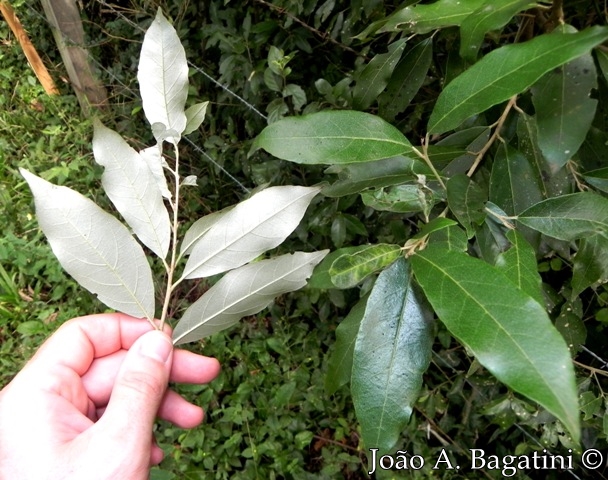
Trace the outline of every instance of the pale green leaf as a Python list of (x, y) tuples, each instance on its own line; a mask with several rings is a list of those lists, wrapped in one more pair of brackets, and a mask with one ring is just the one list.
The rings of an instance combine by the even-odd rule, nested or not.
[(402, 257), (380, 274), (370, 294), (355, 343), (351, 382), (351, 391), (356, 414), (361, 427), (363, 442), (367, 448), (377, 448), (384, 453), (392, 451), (411, 415), (422, 385), (422, 377), (430, 363), (433, 338), (432, 331), (432, 315), (425, 302), (423, 296), (412, 280), (409, 264)]
[(254, 141), (252, 151), (262, 148), (278, 158), (304, 164), (334, 164), (368, 162), (412, 152), (412, 146), (398, 129), (376, 116), (358, 111), (324, 111), (318, 113), (282, 119), (266, 127)]
[(387, 85), (406, 45), (406, 39), (400, 39), (389, 45), (387, 53), (379, 54), (375, 55), (363, 69), (356, 80), (353, 90), (353, 107), (358, 110), (367, 110), (374, 102)]
[(595, 26), (577, 33), (567, 33), (555, 32), (538, 36), (524, 43), (507, 45), (490, 52), (475, 64), (448, 84), (439, 96), (431, 116), (428, 129), (430, 133), (441, 133), (454, 129), (471, 116), (478, 114), (526, 90), (548, 72), (586, 53), (608, 39), (608, 27)]
[(336, 287), (344, 289), (354, 287), (368, 276), (386, 267), (395, 261), (401, 255), (401, 249), (400, 245), (380, 244), (375, 245), (368, 245), (366, 248), (350, 254), (345, 254), (339, 257), (333, 262), (329, 272), (332, 282)]
[(381, 94), (378, 98), (379, 108), (379, 115), (388, 121), (392, 121), (397, 115), (406, 109), (422, 85), (427, 75), (428, 70), (432, 61), (432, 38), (427, 38), (416, 45), (404, 55), (397, 65), (386, 87), (386, 91)]
[(468, 238), (472, 238), (475, 233), (476, 227), (482, 223), (486, 215), (484, 210), (485, 206), (486, 196), (482, 188), (465, 175), (461, 174), (450, 178), (447, 184), (447, 198), (449, 208), (466, 230)]
[(403, 31), (420, 34), (447, 27), (460, 25), (461, 22), (481, 6), (486, 0), (439, 0), (430, 4), (418, 4), (409, 6), (397, 11), (388, 18), (383, 26), (379, 29), (379, 33), (397, 31)]
[(535, 108), (538, 133), (538, 144), (545, 158), (551, 167), (552, 171), (557, 171), (567, 163), (579, 149), (585, 139), (594, 118), (598, 101), (590, 98), (591, 91), (597, 88), (597, 75), (592, 55), (586, 53), (559, 68), (553, 70), (548, 73), (535, 84), (532, 89), (532, 100)]
[(470, 15), (463, 20), (460, 27), (461, 38), (460, 45), (460, 53), (461, 57), (471, 62), (475, 61), (479, 50), (483, 42), (486, 33), (495, 30), (501, 29), (511, 20), (514, 15), (523, 10), (534, 7), (538, 3), (528, 0), (501, 0), (499, 3), (494, 0), (486, 0), (486, 2)]
[(541, 287), (542, 281), (537, 269), (537, 264), (535, 252), (531, 245), (526, 241), (522, 234), (514, 230), (507, 232), (506, 237), (511, 243), (511, 247), (505, 252), (500, 253), (497, 257), (495, 265), (512, 283), (543, 306), (544, 300)]
[(573, 260), (572, 297), (578, 296), (583, 290), (597, 283), (603, 283), (608, 282), (608, 237), (599, 235), (593, 235), (581, 239), (578, 250)]
[(145, 34), (140, 57), (137, 77), (139, 81), (143, 107), (146, 118), (153, 127), (157, 125), (153, 130), (155, 137), (159, 143), (166, 139), (173, 143), (177, 143), (186, 126), (187, 120), (184, 110), (188, 92), (188, 67), (185, 52), (176, 31), (163, 15), (159, 7), (155, 19)]
[(23, 169), (19, 170), (28, 183), (34, 196), (38, 221), (62, 267), (82, 286), (98, 296), (99, 300), (109, 307), (137, 318), (154, 319), (154, 288), (151, 270), (142, 248), (135, 240), (124, 225), (93, 202), (77, 192), (66, 187), (54, 185)]
[(589, 192), (580, 192), (545, 200), (527, 209), (518, 216), (519, 222), (544, 234), (562, 240), (570, 241), (588, 236), (597, 234), (608, 237), (608, 199), (597, 194)]
[(102, 176), (102, 184), (106, 193), (116, 208), (133, 230), (141, 242), (161, 258), (165, 258), (169, 249), (171, 234), (171, 226), (168, 212), (163, 202), (162, 192), (159, 186), (159, 181), (150, 169), (147, 162), (117, 133), (96, 121), (94, 125), (93, 150), (96, 162), (104, 167), (104, 172)]
[(173, 331), (173, 343), (177, 345), (198, 340), (229, 327), (243, 317), (257, 313), (270, 304), (276, 296), (296, 290), (306, 285), (306, 279), (310, 276), (315, 265), (319, 263), (328, 252), (324, 251), (309, 253), (299, 252), (253, 263), (228, 272), (199, 299), (188, 308)]
[(336, 339), (333, 350), (329, 357), (325, 382), (325, 389), (329, 395), (334, 394), (340, 387), (349, 383), (351, 379), (354, 347), (361, 321), (365, 312), (368, 296), (356, 302), (357, 303), (340, 323), (336, 329)]
[(197, 130), (205, 119), (206, 113), (209, 103), (208, 101), (200, 103), (191, 106), (185, 111), (186, 121), (186, 125), (183, 134), (187, 135)]
[(237, 205), (220, 218), (193, 246), (182, 278), (195, 278), (211, 276), (240, 266), (252, 260), (264, 252), (279, 245), (292, 233), (299, 223), (312, 199), (321, 189), (316, 187), (280, 186), (265, 189)]
[(411, 258), (416, 277), (438, 316), (452, 334), (474, 354), (478, 361), (502, 382), (514, 390), (537, 402), (558, 418), (568, 430), (576, 443), (580, 438), (580, 426), (574, 370), (567, 346), (540, 304), (517, 287), (495, 267), (465, 254), (431, 246)]

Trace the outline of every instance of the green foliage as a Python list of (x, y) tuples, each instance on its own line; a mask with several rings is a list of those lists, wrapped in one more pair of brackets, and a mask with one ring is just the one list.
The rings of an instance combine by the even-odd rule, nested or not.
[[(195, 350), (218, 356), (225, 366), (220, 380), (209, 387), (183, 392), (208, 408), (208, 424), (188, 433), (163, 424), (159, 429), (168, 457), (152, 478), (365, 478), (368, 434), (378, 427), (376, 412), (355, 414), (347, 385), (356, 374), (353, 356), (369, 297), (395, 254), (414, 266), (413, 286), (422, 289), (440, 320), (433, 325), (431, 360), (407, 424), (401, 415), (382, 427), (397, 433), (394, 448), (421, 455), (428, 461), (422, 471), (386, 472), (391, 478), (458, 478), (463, 472), (430, 470), (442, 447), (464, 467), (471, 448), (484, 448), (489, 455), (530, 454), (543, 448), (560, 455), (581, 448), (606, 449), (605, 351), (608, 315), (605, 194), (608, 190), (605, 150), (608, 139), (606, 21), (602, 2), (454, 1), (404, 2), (398, 6), (379, 1), (211, 2), (158, 2), (125, 10), (95, 3), (85, 8), (93, 58), (110, 93), (115, 129), (140, 149), (137, 138), (150, 142), (134, 74), (142, 38), (159, 4), (175, 25), (190, 60), (188, 97), (209, 99), (206, 120), (183, 141), (180, 156), (184, 169), (198, 176), (197, 185), (183, 189), (181, 222), (190, 235), (179, 253), (186, 257), (194, 242), (252, 188), (286, 184), (323, 186), (302, 223), (278, 250), (281, 254), (296, 250), (334, 249), (317, 267), (306, 290), (280, 297), (267, 315), (211, 337)], [(0, 249), (7, 276), (2, 285), (2, 374), (5, 379), (53, 326), (42, 321), (57, 312), (62, 320), (100, 307), (60, 271), (27, 213), (31, 209), (14, 168), (18, 166), (43, 172), (46, 179), (73, 186), (108, 208), (96, 185), (101, 171), (88, 160), (90, 125), (79, 120), (72, 97), (45, 99), (21, 59), (2, 43), (2, 75), (1, 102), (0, 164), (14, 166), (1, 171), (5, 234)], [(183, 301), (170, 304), (170, 312), (182, 311), (211, 286), (205, 280), (177, 286)], [(19, 13), (37, 33), (36, 44), (59, 65), (47, 32), (26, 5)], [(484, 348), (498, 320), (506, 320), (500, 343), (486, 355)], [(575, 455), (575, 475), (593, 479), (606, 472), (583, 470)], [(541, 371), (506, 345), (550, 365)], [(466, 478), (491, 478), (498, 472), (466, 470)], [(505, 334), (529, 329), (539, 333), (531, 339)], [(517, 366), (495, 371), (494, 359)], [(438, 292), (440, 279), (458, 295)], [(503, 314), (522, 307), (524, 300), (532, 313)], [(546, 478), (561, 478), (564, 472), (542, 471)], [(569, 373), (562, 378), (554, 374), (564, 362)], [(454, 309), (461, 305), (471, 315), (460, 317)], [(45, 107), (42, 113), (29, 105), (34, 99)], [(439, 265), (426, 270), (425, 255)], [(574, 443), (580, 416), (581, 444)], [(398, 350), (403, 359), (416, 348)], [(444, 275), (450, 265), (456, 282)], [(576, 361), (573, 377), (568, 355)], [(387, 350), (372, 349), (386, 359)]]

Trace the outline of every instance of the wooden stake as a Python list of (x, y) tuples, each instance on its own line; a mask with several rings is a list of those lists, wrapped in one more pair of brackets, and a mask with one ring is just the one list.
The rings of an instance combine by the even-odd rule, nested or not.
[(0, 0), (0, 12), (5, 19), (18, 41), (30, 65), (45, 91), (49, 95), (58, 95), (59, 91), (35, 48), (31, 42), (28, 36), (10, 4), (5, 0)]

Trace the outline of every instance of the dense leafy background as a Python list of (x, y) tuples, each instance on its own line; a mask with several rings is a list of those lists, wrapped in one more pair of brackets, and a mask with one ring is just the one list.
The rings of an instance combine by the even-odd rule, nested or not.
[[(589, 189), (602, 196), (608, 189), (605, 155), (608, 55), (602, 46), (585, 55), (604, 38), (584, 32), (586, 27), (607, 25), (603, 1), (586, 1), (542, 4), (513, 0), (467, 24), (466, 18), (484, 2), (423, 2), (415, 8), (376, 1), (211, 1), (85, 2), (83, 13), (93, 62), (111, 97), (104, 120), (138, 147), (152, 142), (137, 93), (136, 68), (141, 40), (159, 5), (174, 22), (190, 59), (190, 98), (210, 101), (207, 123), (191, 136), (183, 154), (184, 170), (199, 175), (199, 186), (190, 190), (182, 219), (185, 226), (201, 216), (231, 205), (261, 185), (312, 185), (320, 181), (336, 182), (315, 203), (281, 252), (382, 244), (385, 256), (419, 232), (424, 215), (436, 216), (446, 204), (466, 231), (446, 222), (430, 236), (457, 249), (466, 249), (497, 268), (509, 262), (503, 249), (510, 242), (499, 223), (478, 208), (488, 199), (507, 215), (524, 214), (526, 225), (558, 239), (540, 235), (530, 228), (520, 230), (533, 248), (549, 315), (568, 343), (575, 360), (583, 429), (582, 446), (606, 450), (606, 325), (608, 321), (608, 289), (597, 281), (606, 278), (606, 236), (587, 236), (573, 244), (574, 227), (585, 230), (585, 216), (600, 204), (591, 201), (575, 225), (533, 223), (548, 209), (571, 219), (567, 194)], [(312, 288), (280, 299), (270, 310), (204, 342), (198, 347), (224, 364), (222, 376), (210, 386), (184, 390), (208, 409), (208, 424), (189, 433), (159, 424), (160, 439), (170, 453), (153, 478), (366, 478), (366, 455), (349, 388), (341, 380), (328, 380), (327, 369), (334, 369), (336, 352), (349, 362), (344, 342), (357, 332), (362, 314), (350, 309), (371, 291), (375, 276), (367, 276), (357, 288), (333, 289), (329, 270)], [(92, 124), (83, 119), (68, 84), (62, 83), (62, 97), (45, 97), (5, 24), (0, 22), (0, 200), (3, 206), (0, 246), (0, 373), (3, 385), (60, 321), (103, 308), (61, 271), (32, 217), (31, 198), (17, 172), (18, 166), (36, 170), (48, 180), (76, 188), (108, 208), (100, 189), (101, 174), (91, 155)], [(488, 453), (517, 454), (545, 448), (562, 454), (572, 447), (560, 423), (537, 405), (503, 386), (438, 322), (434, 326), (433, 352), (411, 420), (400, 434), (399, 447), (429, 459), (445, 446), (457, 458), (467, 458), (467, 448), (485, 448)], [(328, 109), (360, 109), (389, 121), (415, 145), (431, 130), (430, 159), (449, 181), (447, 198), (437, 197), (419, 183), (406, 184), (414, 173), (434, 178), (426, 165), (394, 157), (374, 166), (373, 190), (366, 169), (356, 165), (303, 165), (280, 160), (260, 149), (250, 156), (254, 138), (267, 125), (283, 117)], [(559, 48), (550, 62), (540, 61), (525, 66), (530, 75), (511, 79), (490, 68), (510, 88), (499, 102), (488, 102), (481, 89), (471, 91), (480, 101), (467, 103), (463, 114), (451, 123), (430, 116), (443, 91), (476, 60), (495, 64), (500, 46), (532, 48), (563, 21), (580, 31), (586, 45), (571, 64)], [(66, 76), (38, 2), (13, 2), (58, 83)], [(492, 133), (487, 127), (502, 119), (501, 138), (492, 143), (470, 182), (463, 177)], [(180, 311), (210, 286), (203, 281), (184, 289), (172, 310)], [(399, 478), (431, 476), (430, 464), (420, 472), (393, 472)], [(466, 471), (466, 478), (495, 478), (497, 471)], [(580, 478), (604, 478), (606, 471), (574, 470)], [(503, 117), (509, 96), (518, 93), (517, 109)], [(558, 98), (564, 122), (556, 124), (552, 98)], [(465, 478), (454, 471), (440, 471), (434, 477)], [(546, 197), (555, 203), (531, 207)], [(568, 472), (555, 472), (554, 478), (568, 478)]]

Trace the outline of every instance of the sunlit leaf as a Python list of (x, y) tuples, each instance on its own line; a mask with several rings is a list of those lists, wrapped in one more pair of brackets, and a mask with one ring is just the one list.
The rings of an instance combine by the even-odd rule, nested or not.
[(409, 264), (402, 257), (380, 274), (370, 294), (356, 340), (353, 356), (351, 391), (357, 417), (361, 426), (363, 442), (367, 448), (378, 448), (382, 452), (391, 451), (409, 420), (422, 385), (422, 377), (430, 362), (432, 341), (432, 315), (425, 302), (424, 297), (412, 281)]
[(411, 258), (416, 277), (438, 316), (452, 334), (474, 354), (478, 361), (502, 382), (514, 390), (539, 403), (559, 419), (568, 430), (576, 443), (580, 438), (580, 426), (578, 414), (578, 399), (574, 371), (568, 349), (562, 337), (552, 324), (543, 306), (514, 285), (496, 268), (481, 260), (470, 257), (466, 254), (431, 246)]
[(557, 69), (552, 70), (537, 82), (532, 89), (532, 100), (535, 108), (538, 133), (538, 143), (540, 148), (553, 171), (557, 171), (567, 163), (579, 149), (586, 137), (594, 117), (598, 101), (589, 97), (593, 89), (597, 89), (597, 75), (592, 55), (587, 53)]
[(318, 113), (282, 119), (266, 127), (254, 141), (252, 151), (262, 148), (278, 158), (304, 164), (333, 164), (369, 162), (412, 152), (411, 143), (404, 137), (398, 129), (376, 116), (366, 113), (354, 111), (324, 111)]
[(367, 65), (363, 69), (357, 79), (353, 91), (353, 105), (356, 110), (364, 110), (370, 107), (387, 85), (406, 45), (406, 39), (400, 39), (389, 45), (387, 53), (379, 54), (373, 57)]
[(324, 251), (309, 253), (298, 252), (256, 262), (230, 271), (200, 298), (188, 308), (173, 331), (173, 343), (177, 345), (198, 340), (229, 327), (243, 317), (257, 313), (270, 304), (276, 296), (296, 290), (306, 285), (306, 279), (310, 276), (315, 265), (319, 263), (328, 252)]
[(344, 254), (336, 259), (333, 263), (329, 271), (332, 283), (339, 288), (350, 288), (355, 286), (363, 280), (369, 275), (378, 271), (386, 267), (396, 260), (401, 253), (401, 249), (400, 245), (380, 244), (375, 245), (369, 245), (365, 248), (351, 254)]
[(161, 258), (165, 258), (169, 249), (171, 234), (171, 226), (168, 212), (164, 204), (159, 182), (148, 166), (147, 162), (117, 133), (95, 121), (94, 126), (93, 149), (96, 162), (104, 167), (104, 172), (102, 178), (102, 184), (106, 193), (114, 205), (141, 241), (145, 245)]
[(467, 119), (526, 90), (548, 72), (586, 53), (608, 39), (608, 27), (595, 26), (577, 33), (565, 33), (557, 32), (541, 35), (523, 43), (503, 46), (489, 53), (471, 67), (448, 84), (440, 94), (430, 118), (428, 129), (430, 133), (441, 133), (454, 129)]
[(523, 10), (534, 7), (538, 3), (528, 0), (501, 0), (499, 3), (494, 0), (488, 0), (470, 15), (463, 20), (460, 27), (461, 38), (460, 45), (460, 53), (461, 57), (471, 62), (475, 61), (479, 50), (483, 42), (486, 33), (493, 30), (497, 30), (505, 26), (512, 18), (517, 13)]
[(138, 318), (154, 319), (154, 289), (151, 270), (142, 248), (123, 225), (114, 217), (104, 211), (93, 202), (77, 192), (66, 187), (54, 185), (23, 169), (19, 170), (28, 183), (34, 196), (38, 221), (62, 267), (82, 286), (98, 296), (99, 300), (111, 308)]
[(297, 227), (313, 197), (319, 192), (321, 188), (313, 187), (281, 186), (265, 189), (237, 205), (220, 218), (193, 246), (183, 276), (185, 278), (193, 278), (206, 277), (238, 267), (252, 260), (262, 253), (279, 245)]
[(149, 122), (153, 127), (160, 124), (161, 128), (157, 126), (152, 130), (158, 142), (162, 142), (165, 138), (173, 143), (178, 141), (186, 126), (187, 120), (184, 110), (188, 92), (188, 67), (184, 49), (174, 28), (163, 15), (159, 7), (155, 19), (145, 34), (140, 57), (137, 77), (140, 85), (140, 91), (144, 112)]
[(521, 213), (518, 217), (519, 222), (544, 234), (562, 240), (570, 241), (588, 236), (597, 234), (608, 237), (608, 199), (597, 194), (589, 192), (580, 192), (544, 200)]
[(346, 317), (342, 320), (336, 329), (336, 340), (333, 351), (329, 357), (327, 371), (325, 379), (325, 389), (329, 395), (333, 395), (340, 387), (349, 383), (351, 379), (354, 347), (357, 336), (364, 313), (368, 297), (367, 296), (357, 302)]

